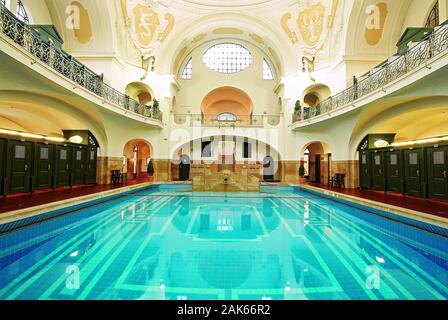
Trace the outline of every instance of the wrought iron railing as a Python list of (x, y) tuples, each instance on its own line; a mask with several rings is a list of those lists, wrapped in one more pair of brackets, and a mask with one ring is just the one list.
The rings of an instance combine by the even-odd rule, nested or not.
[(276, 126), (280, 123), (281, 115), (260, 115), (240, 116), (242, 115), (235, 116), (235, 119), (224, 121), (219, 119), (219, 115), (188, 114), (177, 114), (173, 114), (173, 119), (176, 124), (181, 125), (185, 124), (188, 120), (191, 127), (264, 127), (265, 123), (265, 118), (267, 124), (272, 126)]
[(361, 98), (378, 90), (382, 89), (389, 84), (416, 69), (429, 63), (434, 58), (448, 50), (448, 24), (444, 24), (439, 28), (409, 50), (403, 55), (397, 55), (392, 57), (384, 64), (372, 70), (361, 78), (357, 80), (357, 83), (336, 95), (325, 100), (316, 106), (304, 109), (304, 114), (298, 114), (293, 116), (293, 122), (297, 122), (310, 119), (329, 112), (343, 108)]
[(44, 63), (57, 72), (67, 78), (110, 103), (117, 105), (124, 110), (132, 112), (142, 116), (162, 121), (163, 115), (159, 109), (139, 104), (138, 102), (108, 85), (104, 83), (102, 77), (92, 71), (80, 62), (65, 52), (59, 49), (50, 42), (45, 41), (32, 27), (21, 21), (4, 6), (0, 3), (0, 33), (5, 35), (40, 61)]
[(263, 127), (264, 123), (263, 122), (263, 116), (254, 115), (248, 116), (236, 116), (234, 121), (221, 121), (218, 119), (218, 115), (210, 115), (192, 114), (190, 119), (190, 124), (192, 127), (197, 126), (223, 127)]

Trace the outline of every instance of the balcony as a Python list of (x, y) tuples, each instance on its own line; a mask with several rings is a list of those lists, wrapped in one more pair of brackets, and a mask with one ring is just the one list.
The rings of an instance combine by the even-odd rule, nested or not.
[(436, 60), (448, 53), (448, 23), (446, 22), (420, 42), (416, 44), (404, 54), (400, 55), (395, 55), (374, 69), (364, 75), (355, 81), (354, 85), (334, 96), (330, 97), (314, 107), (306, 108), (304, 110), (293, 115), (293, 127), (305, 126), (310, 123), (314, 123), (343, 112), (343, 110), (349, 107), (356, 107), (355, 104), (360, 102), (363, 98), (381, 92), (385, 94), (387, 92), (386, 88), (406, 77), (405, 76), (424, 68), (431, 71), (431, 64)]
[(26, 24), (18, 19), (5, 7), (0, 2), (0, 34), (13, 41), (16, 46), (30, 54), (37, 60), (72, 82), (105, 101), (123, 110), (123, 113), (132, 113), (148, 119), (152, 119), (162, 121), (163, 115), (161, 111), (141, 104), (104, 83), (102, 75), (96, 74), (80, 62), (62, 50), (58, 48), (50, 42), (45, 41), (31, 26)]
[(173, 118), (174, 122), (178, 125), (183, 125), (189, 123), (189, 127), (213, 127), (224, 128), (245, 127), (262, 128), (268, 125), (271, 126), (275, 126), (279, 125), (281, 117), (280, 115), (262, 115), (240, 116), (236, 116), (232, 119), (228, 118), (226, 119), (220, 118), (220, 115), (187, 114), (173, 114)]

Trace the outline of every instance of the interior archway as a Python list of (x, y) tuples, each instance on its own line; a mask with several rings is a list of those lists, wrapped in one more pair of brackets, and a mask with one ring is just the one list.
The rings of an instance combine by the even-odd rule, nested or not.
[(133, 179), (147, 177), (147, 167), (148, 163), (151, 158), (153, 153), (151, 144), (148, 141), (139, 139), (129, 141), (125, 146), (123, 153), (125, 160), (124, 166), (124, 170), (127, 174), (127, 179)]
[(150, 105), (154, 96), (152, 91), (150, 87), (143, 83), (139, 82), (133, 82), (129, 84), (126, 87), (125, 91), (128, 96), (136, 101), (142, 105)]
[(327, 183), (329, 178), (331, 175), (331, 160), (329, 146), (322, 142), (318, 141), (316, 142), (312, 142), (308, 144), (302, 149), (301, 154), (301, 160), (302, 164), (305, 168), (306, 175), (309, 181), (315, 183)]
[(251, 98), (242, 90), (232, 87), (220, 87), (207, 94), (203, 100), (201, 108), (204, 122), (221, 121), (234, 121), (232, 120), (227, 120), (219, 116), (226, 114), (234, 115), (238, 119), (242, 121), (249, 121), (253, 111), (253, 106)]

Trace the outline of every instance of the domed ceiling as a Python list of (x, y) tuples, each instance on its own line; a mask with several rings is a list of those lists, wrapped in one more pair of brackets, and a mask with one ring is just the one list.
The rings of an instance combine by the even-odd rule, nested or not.
[[(106, 51), (108, 47), (122, 60), (139, 67), (151, 57), (156, 57), (155, 70), (164, 74), (173, 74), (194, 48), (217, 39), (238, 39), (247, 41), (260, 48), (277, 66), (283, 76), (293, 76), (302, 71), (302, 58), (305, 57), (313, 63), (312, 69), (317, 71), (338, 64), (346, 54), (347, 46), (351, 46), (349, 56), (361, 51), (375, 55), (371, 59), (376, 61), (389, 56), (394, 45), (395, 38), (386, 38), (384, 30), (397, 29), (389, 33), (395, 36), (401, 32), (401, 25), (398, 17), (406, 14), (406, 1), (378, 0), (274, 0), (114, 0), (102, 5), (95, 1), (73, 1), (83, 5), (84, 20), (92, 32), (72, 31), (64, 28), (65, 20), (59, 19), (59, 28), (69, 50), (74, 53)], [(58, 12), (55, 16), (63, 17), (70, 0), (47, 0), (50, 7), (56, 8)], [(380, 29), (371, 31), (366, 29), (366, 20), (377, 11), (380, 16)], [(350, 43), (345, 43), (348, 35)]]

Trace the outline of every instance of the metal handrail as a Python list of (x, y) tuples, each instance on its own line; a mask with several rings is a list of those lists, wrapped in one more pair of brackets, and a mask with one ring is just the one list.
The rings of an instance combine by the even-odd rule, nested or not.
[(11, 12), (6, 7), (0, 3), (0, 33), (5, 35), (40, 61), (67, 78), (110, 103), (117, 105), (124, 110), (149, 118), (162, 121), (163, 114), (158, 108), (154, 108), (150, 106), (142, 105), (128, 96), (118, 91), (105, 83), (100, 75), (96, 74), (87, 67), (64, 51), (58, 48), (51, 43), (46, 41), (29, 25), (21, 21)]
[(439, 28), (409, 50), (403, 55), (395, 55), (388, 59), (388, 62), (372, 70), (359, 79), (354, 85), (335, 95), (328, 98), (317, 105), (306, 109), (303, 115), (293, 116), (293, 122), (299, 122), (304, 120), (308, 120), (335, 110), (341, 109), (353, 103), (359, 99), (378, 90), (383, 90), (389, 84), (416, 69), (422, 66), (427, 66), (431, 60), (448, 50), (448, 25), (443, 24)]

